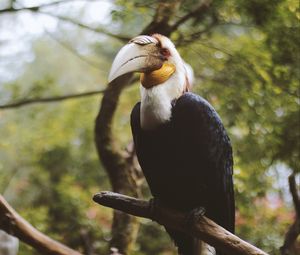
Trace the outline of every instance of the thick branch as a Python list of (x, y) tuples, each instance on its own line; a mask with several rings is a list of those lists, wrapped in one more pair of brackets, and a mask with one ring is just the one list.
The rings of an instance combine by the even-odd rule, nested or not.
[(280, 253), (283, 255), (289, 255), (291, 254), (291, 250), (295, 249), (294, 248), (295, 243), (300, 232), (300, 222), (297, 218), (289, 228), (286, 234), (285, 233), (285, 238), (283, 246), (280, 247)]
[[(119, 100), (120, 95), (122, 91), (130, 81), (132, 74), (127, 74), (115, 80), (110, 84), (108, 86), (104, 93), (101, 103), (101, 107), (98, 115), (96, 119), (95, 128), (95, 141), (99, 156), (107, 171), (114, 191), (120, 192), (120, 188), (124, 186), (124, 181), (123, 179), (126, 174), (127, 163), (124, 157), (121, 148), (118, 147), (114, 138), (113, 139), (112, 125), (113, 117), (117, 107)], [(133, 193), (129, 193), (132, 195)]]
[[(96, 119), (95, 128), (95, 141), (99, 157), (101, 158), (101, 163), (104, 165), (109, 177), (113, 190), (119, 192), (134, 196), (138, 196), (140, 191), (134, 176), (133, 164), (127, 160), (122, 149), (117, 144), (112, 131), (113, 117), (116, 110), (121, 92), (131, 80), (132, 74), (127, 74), (115, 80), (110, 84), (108, 86), (103, 96), (99, 113)], [(133, 242), (136, 237), (136, 233), (138, 226), (137, 220), (131, 216), (115, 210), (114, 215), (112, 229), (112, 238), (110, 242), (110, 247), (117, 247), (122, 254), (126, 254), (128, 252), (129, 244)]]
[(289, 186), (290, 192), (292, 196), (295, 209), (297, 216), (300, 220), (300, 200), (298, 192), (297, 184), (296, 183), (295, 175), (294, 173), (290, 175), (288, 179), (289, 181)]
[(98, 90), (94, 91), (91, 91), (82, 93), (78, 93), (61, 96), (57, 96), (41, 98), (23, 99), (15, 102), (7, 103), (9, 104), (0, 105), (0, 109), (9, 109), (21, 107), (29, 104), (42, 103), (46, 103), (62, 101), (66, 100), (79, 98), (96, 95), (104, 93), (105, 90)]
[(31, 246), (37, 250), (42, 254), (51, 255), (80, 255), (82, 254), (56, 241), (45, 235), (36, 229), (25, 220), (8, 204), (4, 198), (0, 194), (0, 228), (10, 234), (15, 236), (24, 242)]
[(286, 234), (285, 235), (284, 243), (282, 247), (280, 247), (280, 251), (282, 255), (287, 255), (291, 254), (291, 251), (300, 233), (300, 203), (297, 186), (295, 178), (295, 174), (294, 173), (290, 175), (288, 179), (290, 192), (292, 196), (295, 209), (296, 213), (296, 217), (293, 223), (289, 228)]
[(154, 211), (150, 209), (150, 205), (148, 201), (141, 200), (115, 193), (109, 192), (102, 192), (95, 195), (93, 199), (96, 202), (104, 206), (110, 207), (133, 215), (154, 220), (163, 225), (183, 232), (201, 239), (211, 245), (231, 255), (268, 255), (266, 253), (229, 232), (206, 217), (204, 216), (197, 217), (192, 224), (186, 224), (188, 215), (165, 207), (161, 205), (154, 206)]

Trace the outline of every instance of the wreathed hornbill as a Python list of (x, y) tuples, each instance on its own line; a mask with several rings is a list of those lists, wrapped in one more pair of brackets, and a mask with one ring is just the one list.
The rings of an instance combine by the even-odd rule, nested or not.
[[(203, 98), (189, 91), (189, 83), (185, 64), (170, 39), (159, 34), (155, 34), (151, 36), (143, 35), (135, 37), (119, 51), (113, 63), (109, 76), (109, 82), (126, 73), (133, 72), (140, 72), (141, 90), (141, 102), (137, 103), (131, 112), (131, 125), (133, 138), (139, 162), (154, 198), (165, 205), (180, 211), (187, 212), (201, 207), (205, 209), (205, 215), (228, 230), (234, 233), (235, 210), (233, 184), (233, 164), (231, 144), (219, 116), (212, 106)], [(179, 254), (185, 255), (204, 254), (222, 254), (212, 247), (183, 233), (166, 228), (167, 231), (177, 246)]]

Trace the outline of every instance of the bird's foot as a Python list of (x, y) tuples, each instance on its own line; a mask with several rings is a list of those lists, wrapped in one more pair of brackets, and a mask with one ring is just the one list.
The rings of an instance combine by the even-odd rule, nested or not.
[(204, 207), (197, 207), (193, 209), (188, 213), (188, 215), (186, 217), (185, 222), (186, 220), (186, 225), (188, 226), (192, 226), (199, 221), (199, 219), (203, 217), (205, 215), (205, 211), (206, 211)]
[(159, 200), (156, 198), (151, 198), (149, 201), (149, 210), (151, 217), (151, 219), (155, 220), (157, 217), (156, 218), (157, 214), (157, 209), (159, 204)]

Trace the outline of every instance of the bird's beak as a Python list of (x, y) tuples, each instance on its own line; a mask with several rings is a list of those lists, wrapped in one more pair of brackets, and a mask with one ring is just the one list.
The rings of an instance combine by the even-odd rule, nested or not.
[(132, 40), (119, 51), (113, 62), (108, 79), (109, 82), (124, 74), (132, 72), (148, 72), (159, 69), (163, 65), (164, 59), (159, 53), (159, 51), (155, 41), (146, 44), (142, 44), (139, 37), (139, 40)]

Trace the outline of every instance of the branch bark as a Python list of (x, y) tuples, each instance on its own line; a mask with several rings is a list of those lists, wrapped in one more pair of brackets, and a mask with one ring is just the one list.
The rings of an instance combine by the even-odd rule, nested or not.
[[(113, 135), (112, 129), (113, 117), (116, 110), (121, 92), (128, 84), (132, 78), (132, 74), (128, 74), (117, 79), (110, 84), (104, 93), (101, 103), (100, 110), (96, 119), (95, 128), (95, 141), (99, 157), (106, 170), (109, 177), (112, 188), (115, 192), (121, 192), (130, 195), (139, 196), (140, 190), (138, 185), (134, 176), (135, 173), (133, 164), (129, 161), (127, 161), (126, 152), (120, 149), (117, 145)], [(113, 223), (111, 232), (112, 238), (109, 244), (110, 248), (118, 248), (121, 254), (126, 254), (130, 246), (135, 240), (138, 228), (138, 223), (136, 218), (118, 211), (114, 211)]]
[(140, 217), (151, 219), (158, 222), (160, 224), (183, 232), (198, 238), (219, 249), (232, 255), (268, 255), (265, 252), (234, 235), (204, 216), (195, 217), (194, 221), (189, 225), (186, 220), (190, 213), (184, 213), (176, 211), (159, 204), (152, 208), (149, 202), (119, 194), (105, 191), (97, 194), (93, 198), (94, 201), (102, 205)]
[(295, 219), (293, 223), (289, 228), (286, 234), (285, 233), (285, 238), (284, 243), (282, 247), (280, 247), (280, 251), (282, 255), (291, 255), (294, 247), (294, 245), (300, 233), (300, 201), (297, 186), (295, 177), (295, 173), (293, 173), (288, 177), (289, 185), (290, 193), (291, 193), (296, 214)]
[(289, 183), (289, 187), (291, 195), (292, 195), (294, 207), (295, 209), (297, 218), (300, 218), (300, 200), (298, 192), (297, 184), (296, 182), (295, 173), (294, 173), (290, 175), (288, 179)]
[(43, 254), (48, 255), (80, 255), (82, 254), (56, 241), (45, 235), (36, 229), (31, 225), (16, 212), (7, 202), (4, 197), (0, 195), (0, 228), (9, 234), (14, 236), (31, 246)]
[(0, 109), (9, 109), (16, 108), (31, 104), (42, 103), (46, 103), (62, 101), (66, 100), (79, 98), (96, 95), (104, 93), (105, 90), (98, 90), (94, 91), (90, 91), (82, 93), (77, 93), (61, 96), (57, 96), (41, 98), (23, 99), (15, 102), (7, 103), (9, 104), (0, 105)]

